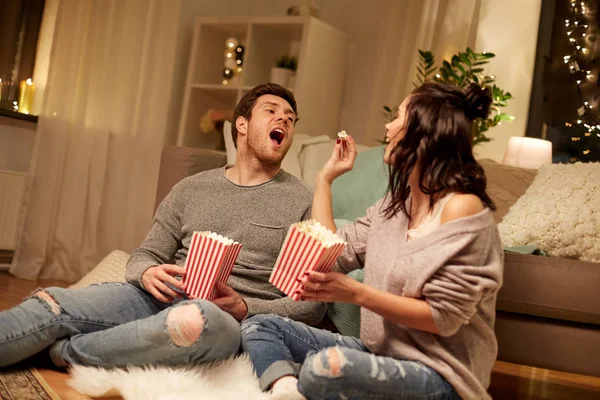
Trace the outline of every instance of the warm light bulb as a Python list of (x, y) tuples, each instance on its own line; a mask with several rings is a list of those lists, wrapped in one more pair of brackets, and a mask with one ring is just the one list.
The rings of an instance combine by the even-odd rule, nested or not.
[(578, 85), (581, 83), (581, 80), (578, 80), (576, 81)]
[(586, 101), (586, 102), (583, 103), (585, 104), (586, 106), (590, 103)]
[(582, 120), (577, 120), (577, 124), (581, 124), (582, 122)]
[(586, 35), (586, 33), (582, 33), (582, 36), (585, 37)]
[(435, 76), (436, 78), (440, 78), (440, 74), (436, 74)]
[(581, 46), (577, 45), (579, 46), (576, 46), (577, 50), (581, 49)]
[(571, 35), (573, 31), (568, 31), (567, 34), (568, 35), (570, 36)]
[(569, 39), (571, 43), (574, 43), (575, 41), (575, 39), (573, 38), (571, 38)]
[(33, 79), (29, 78), (26, 80), (26, 84), (29, 86), (33, 85), (32, 84), (32, 80)]

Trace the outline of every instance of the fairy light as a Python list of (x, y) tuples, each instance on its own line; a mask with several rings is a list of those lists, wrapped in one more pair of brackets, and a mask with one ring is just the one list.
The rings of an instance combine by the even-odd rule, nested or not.
[[(594, 60), (588, 60), (591, 50), (587, 43), (589, 35), (593, 38), (596, 32), (588, 32), (588, 21), (595, 20), (592, 9), (587, 6), (586, 1), (574, 0), (569, 1), (571, 8), (571, 18), (564, 19), (566, 37), (571, 46), (571, 54), (564, 54), (563, 61), (568, 67), (569, 74), (572, 74), (575, 82), (578, 86), (578, 91), (581, 101), (576, 109), (577, 113), (577, 118), (574, 124), (582, 130), (571, 136), (571, 142), (579, 142), (579, 145), (583, 147), (579, 157), (575, 155), (569, 160), (573, 162), (579, 161), (581, 154), (588, 155), (593, 150), (585, 145), (588, 142), (580, 143), (583, 139), (592, 137), (594, 133), (600, 138), (600, 122), (594, 118), (594, 123), (589, 123), (592, 117), (588, 112), (594, 108), (590, 101), (585, 101), (582, 97), (581, 85), (584, 81), (590, 81), (594, 79), (591, 69), (586, 69)], [(565, 128), (574, 128), (573, 123), (565, 122)]]

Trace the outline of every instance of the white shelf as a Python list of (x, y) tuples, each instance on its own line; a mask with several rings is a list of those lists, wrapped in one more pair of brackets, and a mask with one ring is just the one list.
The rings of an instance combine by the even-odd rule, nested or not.
[[(192, 42), (185, 90), (179, 126), (177, 145), (213, 148), (218, 143), (199, 132), (199, 119), (210, 108), (233, 108), (242, 96), (257, 85), (270, 82), (270, 69), (275, 66), (275, 60), (284, 55), (294, 55), (298, 61), (294, 88), (288, 88), (295, 94), (301, 117), (296, 131), (312, 135), (327, 133), (334, 135), (337, 131), (347, 54), (346, 34), (312, 17), (205, 17), (197, 19)], [(225, 41), (234, 36), (245, 49), (243, 60), (243, 72), (234, 85), (223, 85)]]

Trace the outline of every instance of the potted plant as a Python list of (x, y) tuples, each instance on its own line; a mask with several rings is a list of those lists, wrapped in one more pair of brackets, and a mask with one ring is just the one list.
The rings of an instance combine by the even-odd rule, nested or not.
[[(413, 83), (417, 87), (429, 81), (449, 83), (464, 88), (473, 82), (491, 89), (493, 100), (490, 115), (487, 119), (479, 118), (475, 120), (473, 131), (473, 146), (483, 142), (488, 142), (492, 139), (485, 134), (489, 129), (506, 121), (512, 122), (515, 117), (500, 111), (512, 97), (511, 93), (507, 92), (495, 85), (495, 75), (484, 75), (484, 66), (488, 64), (490, 59), (494, 58), (496, 54), (485, 52), (477, 53), (468, 47), (465, 52), (460, 52), (453, 56), (450, 61), (444, 60), (441, 67), (435, 68), (435, 58), (431, 51), (425, 51), (419, 50), (419, 63), (417, 69), (417, 82)], [(389, 120), (394, 120), (395, 111), (384, 105), (384, 116)]]
[(275, 67), (271, 68), (270, 81), (285, 87), (290, 86), (290, 81), (295, 72), (297, 68), (297, 62), (296, 58), (288, 55), (284, 55), (279, 58), (276, 61)]

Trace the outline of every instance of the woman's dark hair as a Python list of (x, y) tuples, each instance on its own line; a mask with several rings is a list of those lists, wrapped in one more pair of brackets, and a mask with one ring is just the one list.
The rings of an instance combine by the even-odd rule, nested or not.
[(486, 192), (486, 178), (483, 169), (474, 158), (472, 148), (472, 133), (474, 120), (478, 118), (487, 118), (492, 101), (490, 89), (481, 87), (473, 83), (463, 90), (454, 85), (441, 83), (426, 83), (412, 92), (406, 108), (404, 125), (405, 135), (397, 144), (390, 154), (390, 163), (389, 192), (392, 200), (383, 212), (389, 219), (400, 211), (410, 218), (406, 203), (410, 194), (409, 177), (417, 165), (420, 171), (419, 186), (424, 193), (430, 196), (429, 208), (432, 209), (435, 203), (446, 194), (452, 192), (477, 195), (488, 208), (495, 210), (495, 205)]

